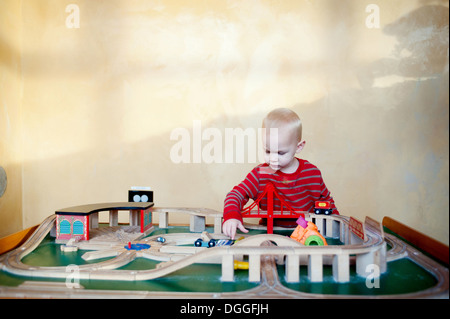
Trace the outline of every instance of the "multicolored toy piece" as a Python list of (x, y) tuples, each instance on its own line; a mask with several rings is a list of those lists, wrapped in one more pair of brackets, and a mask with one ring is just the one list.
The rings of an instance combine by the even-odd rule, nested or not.
[(222, 239), (218, 240), (216, 239), (212, 239), (207, 242), (205, 241), (201, 238), (198, 238), (194, 243), (195, 246), (198, 247), (209, 247), (207, 248), (218, 246), (230, 246), (234, 244), (235, 240), (230, 240)]
[(316, 201), (315, 204), (315, 208), (314, 210), (315, 214), (320, 214), (331, 215), (332, 213), (331, 202), (329, 201)]
[(314, 245), (321, 246), (327, 246), (326, 239), (320, 234), (316, 225), (311, 222), (307, 222), (306, 228), (303, 222), (305, 222), (304, 218), (300, 217), (297, 221), (298, 226), (291, 235), (290, 237), (295, 240), (306, 246), (310, 246)]
[(244, 261), (240, 261), (236, 260), (234, 262), (234, 269), (239, 269), (248, 270), (249, 268), (249, 262)]
[(166, 241), (166, 239), (164, 237), (160, 236), (158, 237), (157, 237), (156, 241), (160, 243), (165, 243)]
[(130, 250), (135, 250), (139, 251), (145, 249), (149, 249), (151, 246), (148, 244), (143, 244), (139, 243), (133, 244), (130, 242), (128, 242), (128, 245), (124, 246), (125, 249)]
[(56, 217), (56, 236), (57, 240), (65, 241), (74, 238), (80, 241), (88, 241), (90, 238), (90, 232), (99, 227), (98, 217), (100, 212), (109, 211), (109, 222), (110, 226), (118, 226), (118, 211), (127, 211), (130, 215), (130, 226), (139, 226), (140, 233), (149, 234), (153, 228), (152, 217), (152, 212), (153, 202), (119, 202), (117, 203), (106, 203), (83, 205), (67, 208), (55, 211)]

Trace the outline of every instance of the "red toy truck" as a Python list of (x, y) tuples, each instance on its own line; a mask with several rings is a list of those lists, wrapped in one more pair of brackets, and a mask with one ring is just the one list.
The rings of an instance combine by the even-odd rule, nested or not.
[(323, 214), (328, 215), (332, 214), (331, 202), (329, 201), (316, 201), (315, 204), (315, 208), (314, 210), (315, 214)]

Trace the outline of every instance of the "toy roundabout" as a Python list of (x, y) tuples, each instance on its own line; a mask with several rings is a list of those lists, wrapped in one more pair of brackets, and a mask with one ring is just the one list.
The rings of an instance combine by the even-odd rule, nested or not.
[[(203, 298), (420, 298), (448, 298), (448, 269), (392, 235), (384, 232), (380, 223), (367, 216), (363, 223), (349, 216), (296, 212), (289, 209), (274, 211), (247, 210), (243, 217), (267, 217), (267, 226), (244, 223), (251, 233), (243, 235), (239, 234), (234, 242), (221, 233), (222, 213), (208, 209), (154, 207), (152, 202), (120, 202), (79, 206), (59, 210), (44, 220), (24, 244), (0, 257), (0, 297), (24, 297), (103, 298), (107, 297), (158, 298), (192, 297)], [(295, 288), (305, 281), (310, 285), (331, 282), (339, 287), (350, 284), (357, 278), (362, 278), (363, 282), (374, 282), (388, 272), (389, 264), (399, 259), (407, 259), (426, 270), (433, 279), (433, 283), (423, 289), (395, 294), (381, 293), (360, 295), (351, 293), (338, 294), (316, 293)], [(221, 284), (236, 282), (236, 277), (251, 284), (250, 288), (227, 291), (155, 291), (138, 289), (131, 294), (129, 290), (111, 289), (87, 289), (84, 283), (93, 282), (147, 282), (167, 278), (194, 265), (213, 265)], [(68, 265), (35, 265), (24, 261), (41, 246), (43, 242), (48, 242), (59, 248), (59, 254), (70, 260), (83, 260), (77, 264), (69, 264), (77, 273), (68, 271)], [(287, 230), (272, 225), (273, 218), (291, 218), (295, 216), (306, 221), (308, 226)], [(178, 230), (169, 224), (170, 214), (190, 214), (190, 226)], [(1, 274), (23, 279), (19, 285), (1, 285)], [(127, 265), (137, 260), (147, 260), (152, 262), (148, 268), (128, 269)], [(118, 224), (119, 211), (129, 211), (129, 225)], [(109, 224), (99, 224), (97, 215), (103, 211), (109, 212)], [(189, 279), (197, 279), (203, 275), (193, 271)], [(159, 225), (153, 225), (152, 219), (158, 213)], [(68, 285), (68, 277), (77, 280), (75, 285)], [(215, 221), (213, 226), (206, 225), (206, 219)], [(307, 243), (305, 237), (311, 237)]]

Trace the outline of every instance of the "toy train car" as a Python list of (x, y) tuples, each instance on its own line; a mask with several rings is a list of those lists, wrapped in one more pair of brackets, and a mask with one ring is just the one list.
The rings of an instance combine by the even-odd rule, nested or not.
[(225, 246), (229, 245), (229, 246), (233, 245), (235, 241), (233, 240), (220, 240), (212, 239), (208, 242), (204, 241), (204, 240), (200, 238), (196, 240), (194, 244), (197, 247), (209, 247), (221, 246)]
[(320, 214), (331, 215), (332, 213), (331, 202), (329, 201), (316, 201), (315, 204), (315, 208), (314, 210), (315, 214)]

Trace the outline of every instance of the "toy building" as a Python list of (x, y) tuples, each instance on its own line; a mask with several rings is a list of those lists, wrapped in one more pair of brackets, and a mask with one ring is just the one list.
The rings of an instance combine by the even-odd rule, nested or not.
[(71, 207), (56, 211), (56, 239), (64, 241), (74, 238), (78, 240), (90, 240), (90, 230), (98, 227), (98, 213), (101, 211), (109, 211), (109, 226), (118, 226), (118, 211), (129, 211), (129, 225), (137, 228), (140, 233), (144, 233), (152, 227), (152, 215), (151, 208), (154, 202), (118, 202), (120, 203), (96, 204), (86, 205)]

